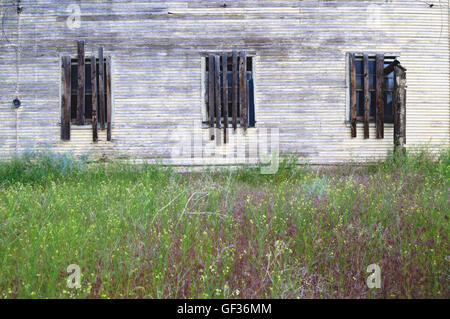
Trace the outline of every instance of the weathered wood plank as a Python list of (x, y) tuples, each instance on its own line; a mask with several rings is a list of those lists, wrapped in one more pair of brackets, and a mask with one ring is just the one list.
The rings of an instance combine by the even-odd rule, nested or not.
[(398, 71), (396, 67), (393, 68), (394, 72), (394, 79), (393, 96), (392, 100), (393, 114), (393, 122), (394, 126), (393, 133), (394, 146), (396, 147), (399, 146), (400, 132), (399, 127), (400, 129), (400, 110), (398, 100), (399, 91), (398, 93), (399, 82), (401, 82), (397, 79), (398, 75)]
[(224, 143), (227, 143), (227, 139), (228, 119), (228, 68), (227, 57), (227, 53), (223, 53), (222, 58), (222, 76), (223, 86), (222, 90), (223, 102), (223, 108), (224, 128)]
[(385, 75), (389, 74), (394, 71), (395, 66), (397, 66), (400, 62), (398, 60), (394, 60), (394, 61), (389, 64), (389, 65), (384, 68), (384, 73)]
[(355, 56), (352, 52), (350, 55), (350, 95), (351, 117), (351, 137), (353, 138), (357, 137), (356, 123), (357, 121), (356, 99), (356, 77), (355, 60)]
[[(206, 109), (204, 110), (207, 112), (209, 104), (209, 72), (206, 71), (206, 64), (205, 66), (205, 71), (204, 82), (203, 84), (205, 89), (204, 92), (204, 101)], [(206, 58), (205, 61), (207, 61)]]
[(210, 54), (208, 58), (208, 73), (209, 73), (208, 77), (209, 81), (208, 85), (209, 95), (208, 101), (209, 107), (209, 116), (210, 136), (210, 140), (214, 140), (214, 119), (215, 97), (215, 60), (214, 55)]
[(62, 104), (61, 117), (61, 140), (70, 140), (71, 111), (71, 60), (70, 56), (63, 56), (62, 59), (62, 101), (61, 106)]
[(363, 61), (364, 83), (364, 121), (364, 138), (367, 139), (369, 138), (369, 106), (370, 108), (369, 101), (369, 70), (368, 55), (364, 53)]
[(99, 115), (100, 129), (103, 130), (105, 129), (105, 97), (104, 90), (105, 92), (104, 73), (104, 64), (103, 47), (100, 47), (98, 51), (99, 57), (98, 78), (98, 102)]
[(406, 145), (407, 138), (406, 133), (406, 103), (407, 87), (407, 83), (406, 70), (402, 68), (399, 68), (403, 70), (400, 74), (400, 79), (401, 79), (399, 92), (400, 104), (400, 117), (401, 121), (400, 128), (400, 143), (402, 146)]
[(233, 51), (232, 54), (232, 125), (234, 130), (238, 129), (237, 128), (237, 123), (238, 101), (238, 56), (237, 51)]
[(406, 143), (406, 70), (399, 65), (394, 68), (394, 78), (395, 76), (393, 103), (395, 100), (394, 109), (394, 144), (397, 146), (404, 146)]
[(111, 59), (108, 55), (108, 57), (106, 57), (106, 106), (106, 113), (107, 135), (107, 141), (111, 141), (112, 127), (112, 119), (111, 98)]
[(217, 55), (213, 58), (215, 58), (215, 98), (216, 118), (216, 128), (219, 129), (221, 128), (221, 101), (220, 80), (220, 57), (221, 56)]
[(239, 81), (240, 103), (240, 123), (244, 130), (246, 130), (248, 126), (248, 117), (247, 94), (247, 82), (246, 78), (247, 66), (247, 56), (245, 51), (241, 51), (239, 55)]
[(85, 125), (85, 43), (82, 39), (81, 41), (77, 41), (78, 49), (78, 63), (77, 74), (78, 72), (77, 81), (78, 81), (77, 86), (77, 114), (76, 121), (77, 125)]
[(384, 137), (384, 54), (377, 54), (376, 57), (376, 139), (383, 139)]
[(97, 74), (96, 63), (96, 59), (95, 55), (91, 55), (91, 76), (92, 98), (92, 119), (93, 137), (93, 141), (96, 142), (98, 141), (97, 118), (97, 103), (98, 99), (97, 94)]

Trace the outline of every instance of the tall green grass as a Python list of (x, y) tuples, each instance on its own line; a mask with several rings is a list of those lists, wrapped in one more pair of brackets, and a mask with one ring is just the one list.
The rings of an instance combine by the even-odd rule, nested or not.
[(44, 184), (56, 179), (68, 176), (76, 176), (85, 166), (84, 162), (68, 155), (64, 154), (57, 154), (50, 152), (36, 152), (28, 151), (20, 155), (16, 155), (10, 160), (0, 162), (0, 183), (11, 185), (18, 183), (25, 183), (23, 184), (36, 183)]
[[(450, 150), (446, 149), (436, 156), (425, 150), (391, 153), (385, 161), (369, 165), (322, 168), (295, 165), (295, 158), (288, 158), (281, 162), (281, 169), (275, 175), (260, 175), (258, 169), (245, 167), (217, 172), (179, 173), (170, 168), (156, 165), (135, 165), (117, 162), (87, 164), (84, 160), (50, 153), (28, 153), (0, 163), (0, 296), (4, 298), (225, 298), (330, 298), (345, 297), (368, 298), (450, 298), (448, 282), (449, 256), (448, 227)], [(367, 266), (374, 263), (381, 267), (382, 289), (369, 289), (366, 284)], [(78, 264), (82, 269), (81, 289), (68, 289), (66, 267), (71, 264)]]

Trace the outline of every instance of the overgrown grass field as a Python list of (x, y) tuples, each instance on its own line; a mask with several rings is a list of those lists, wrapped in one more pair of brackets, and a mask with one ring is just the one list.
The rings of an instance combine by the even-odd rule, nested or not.
[[(155, 165), (135, 165), (116, 162), (88, 164), (82, 160), (48, 153), (23, 155), (0, 163), (0, 297), (6, 298), (349, 298), (449, 298), (450, 258), (448, 235), (450, 152), (448, 148), (436, 157), (426, 151), (390, 154), (386, 161), (362, 166), (351, 165), (323, 168), (292, 165), (293, 161), (285, 160), (276, 175), (261, 175), (258, 168), (243, 167), (235, 170), (206, 171), (199, 173), (181, 173), (169, 168)], [(67, 266), (75, 263), (81, 267), (81, 289), (67, 288)], [(380, 265), (382, 285), (380, 289), (369, 289), (366, 284), (369, 264)]]

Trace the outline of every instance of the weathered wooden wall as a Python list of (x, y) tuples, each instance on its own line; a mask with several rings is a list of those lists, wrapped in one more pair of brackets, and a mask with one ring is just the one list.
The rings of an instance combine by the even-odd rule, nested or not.
[[(14, 0), (2, 0), (3, 35), (0, 44), (0, 158), (28, 149), (48, 147), (57, 152), (70, 151), (80, 154), (126, 155), (137, 158), (167, 158), (168, 162), (189, 164), (189, 159), (169, 160), (178, 141), (195, 129), (200, 130), (203, 143), (211, 146), (207, 129), (201, 129), (202, 87), (202, 52), (227, 50), (246, 50), (256, 52), (254, 71), (257, 128), (279, 127), (280, 152), (295, 152), (303, 154), (310, 163), (333, 163), (382, 157), (393, 147), (393, 126), (385, 124), (385, 139), (375, 139), (375, 126), (371, 123), (369, 140), (363, 140), (362, 126), (357, 127), (358, 137), (352, 140), (347, 115), (346, 52), (399, 53), (401, 64), (407, 68), (407, 147), (427, 144), (434, 149), (449, 145), (450, 116), (449, 95), (449, 1), (426, 1), (435, 5), (430, 7), (422, 1), (349, 1), (192, 0), (188, 1), (96, 0), (21, 0), (22, 13), (17, 15)], [(86, 40), (86, 56), (96, 52), (100, 45), (112, 59), (113, 121), (112, 142), (106, 142), (106, 131), (99, 131), (99, 143), (92, 143), (92, 129), (71, 127), (71, 142), (60, 141), (60, 116), (61, 56), (77, 53), (76, 40)], [(81, 27), (71, 30), (67, 24), (70, 4), (78, 4), (81, 9)], [(234, 143), (218, 148), (221, 153), (236, 152)], [(23, 105), (17, 110), (11, 106), (15, 96), (20, 96)], [(247, 139), (256, 134), (254, 128), (249, 128)]]

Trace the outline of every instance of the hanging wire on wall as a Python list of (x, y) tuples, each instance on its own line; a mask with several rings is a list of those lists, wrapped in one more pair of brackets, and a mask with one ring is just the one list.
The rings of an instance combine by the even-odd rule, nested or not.
[[(4, 39), (8, 45), (14, 49), (15, 53), (15, 65), (16, 73), (15, 94), (15, 98), (13, 101), (13, 108), (19, 108), (21, 104), (19, 96), (20, 89), (19, 84), (20, 74), (20, 70), (19, 66), (20, 62), (20, 27), (20, 15), (22, 11), (21, 2), (20, 0), (16, 0), (3, 5), (2, 26), (2, 40)], [(17, 44), (12, 43), (8, 37), (5, 31), (5, 25), (7, 21), (8, 15), (10, 12), (14, 12), (18, 15), (17, 20)]]

